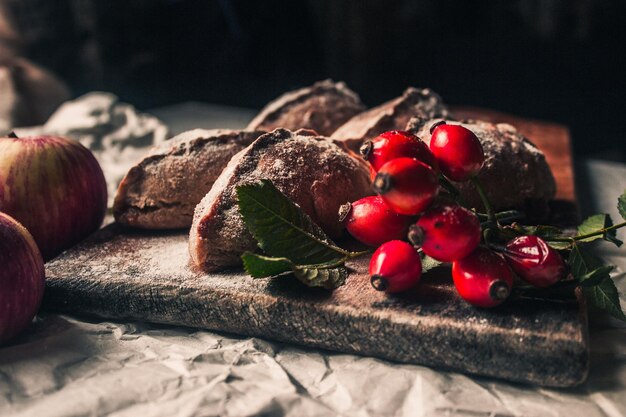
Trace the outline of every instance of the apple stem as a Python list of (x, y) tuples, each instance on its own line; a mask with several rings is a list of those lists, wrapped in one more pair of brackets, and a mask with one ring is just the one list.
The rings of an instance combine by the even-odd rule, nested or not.
[(11, 131), (8, 135), (9, 138), (18, 138), (18, 137), (14, 131)]

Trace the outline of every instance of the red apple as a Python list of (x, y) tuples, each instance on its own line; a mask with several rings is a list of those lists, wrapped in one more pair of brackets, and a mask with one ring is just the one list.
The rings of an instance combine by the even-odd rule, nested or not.
[(107, 205), (107, 191), (105, 179), (101, 168), (92, 153), (78, 142), (62, 137), (48, 136), (26, 137), (20, 138), (13, 136), (0, 139), (0, 211), (7, 213), (24, 225), (33, 236), (45, 260), (49, 260), (98, 229), (103, 221)]
[(39, 308), (43, 295), (45, 284), (43, 259), (37, 246), (29, 232), (15, 220), (4, 213), (0, 213), (0, 346), (28, 327)]

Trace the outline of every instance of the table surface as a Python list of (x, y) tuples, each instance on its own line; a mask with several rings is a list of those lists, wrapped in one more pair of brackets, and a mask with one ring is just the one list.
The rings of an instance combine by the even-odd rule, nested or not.
[[(309, 349), (278, 343), (188, 328), (132, 322), (112, 322), (89, 318), (49, 314), (40, 318), (34, 326), (13, 345), (0, 349), (0, 416), (74, 416), (97, 415), (132, 416), (250, 416), (254, 415), (325, 416), (435, 416), (439, 415), (506, 416), (626, 416), (626, 327), (610, 319), (592, 317), (591, 341), (591, 370), (587, 383), (574, 389), (546, 389), (434, 370), (425, 367), (399, 364), (376, 359)], [(626, 165), (600, 161), (583, 161), (576, 165), (577, 191), (583, 212), (606, 211), (617, 217), (616, 198), (626, 186)], [(153, 111), (175, 133), (190, 128), (241, 127), (254, 115), (254, 111), (193, 103), (186, 103)], [(603, 257), (620, 266), (615, 279), (621, 294), (626, 290), (626, 257), (623, 252), (606, 245), (599, 248)]]

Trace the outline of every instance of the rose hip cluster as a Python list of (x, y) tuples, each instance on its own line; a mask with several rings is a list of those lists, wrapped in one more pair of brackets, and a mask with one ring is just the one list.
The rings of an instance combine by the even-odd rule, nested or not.
[(373, 189), (377, 195), (364, 198), (342, 207), (341, 214), (351, 235), (366, 245), (378, 247), (371, 258), (369, 271), (372, 285), (376, 290), (394, 293), (408, 290), (418, 283), (422, 274), (421, 252), (438, 261), (452, 263), (452, 277), (457, 290), (461, 297), (471, 304), (482, 307), (492, 307), (501, 303), (509, 296), (513, 283), (513, 271), (532, 285), (544, 287), (554, 284), (565, 275), (565, 264), (558, 253), (537, 236), (520, 236), (512, 240), (497, 252), (481, 242), (483, 234), (480, 221), (476, 213), (440, 195), (440, 177), (456, 182), (471, 181), (480, 171), (484, 162), (483, 148), (475, 134), (461, 125), (451, 124), (442, 121), (432, 125), (430, 147), (415, 135), (401, 131), (386, 132), (367, 142), (360, 149), (362, 155), (370, 164)]

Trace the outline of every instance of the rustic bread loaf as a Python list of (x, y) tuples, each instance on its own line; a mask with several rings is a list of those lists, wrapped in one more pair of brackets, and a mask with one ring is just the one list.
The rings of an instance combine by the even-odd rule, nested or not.
[(403, 95), (357, 115), (350, 119), (333, 133), (331, 138), (344, 143), (352, 150), (357, 150), (365, 139), (370, 139), (384, 132), (394, 130), (403, 130), (411, 118), (415, 117), (419, 120), (428, 120), (438, 117), (449, 117), (449, 111), (442, 101), (441, 97), (430, 89), (418, 89), (410, 87), (404, 91)]
[(198, 129), (183, 133), (154, 147), (148, 155), (128, 172), (121, 182), (114, 201), (114, 215), (117, 222), (130, 226), (149, 229), (166, 229), (185, 228), (191, 225), (195, 207), (211, 188), (214, 182), (232, 157), (264, 133), (259, 131), (207, 130)]
[(311, 129), (323, 136), (327, 136), (334, 132), (341, 125), (355, 115), (366, 109), (359, 97), (342, 82), (335, 83), (331, 80), (325, 80), (316, 83), (311, 86), (286, 93), (269, 103), (248, 125), (248, 130), (264, 130), (269, 131), (279, 127), (292, 130), (302, 129)]
[(342, 232), (343, 226), (339, 220), (338, 209), (342, 203), (354, 201), (364, 196), (371, 194), (368, 169), (363, 163), (347, 154), (331, 141), (323, 137), (316, 137), (312, 131), (293, 131), (277, 129), (264, 135), (234, 157), (196, 209), (190, 234), (190, 254), (195, 264), (208, 271), (241, 264), (240, 254), (248, 250), (255, 250), (256, 244), (246, 227), (238, 211), (236, 192), (237, 186), (265, 179), (271, 180), (277, 188), (287, 195), (327, 233), (332, 237), (338, 237)]
[[(556, 191), (556, 183), (543, 153), (529, 140), (522, 135), (512, 126), (508, 124), (495, 124), (487, 122), (470, 120), (464, 123), (451, 121), (446, 122), (452, 124), (459, 124), (467, 128), (476, 134), (483, 147), (485, 155), (485, 163), (478, 177), (481, 181), (490, 200), (496, 210), (512, 208), (529, 208), (535, 211), (533, 215), (540, 216), (548, 201), (554, 198)], [(419, 119), (412, 119), (405, 129), (414, 133), (430, 145), (431, 138), (430, 127), (442, 119), (437, 119), (426, 121)], [(471, 206), (484, 211), (482, 203), (473, 185), (469, 182), (454, 184), (460, 189), (462, 198)]]

